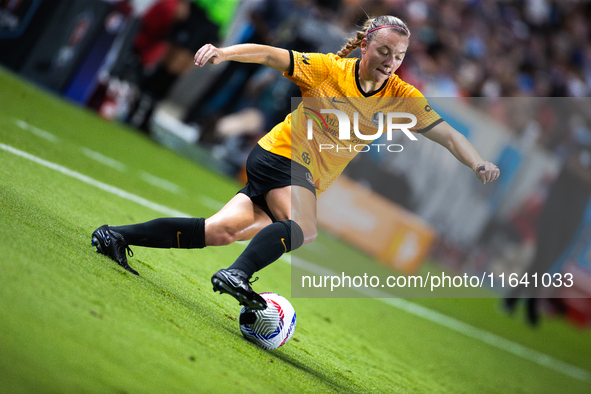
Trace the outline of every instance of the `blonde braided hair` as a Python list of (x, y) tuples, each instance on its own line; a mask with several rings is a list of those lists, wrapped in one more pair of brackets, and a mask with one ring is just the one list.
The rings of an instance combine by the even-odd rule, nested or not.
[(381, 26), (393, 26), (393, 30), (400, 34), (400, 35), (410, 37), (410, 31), (405, 23), (399, 18), (388, 15), (367, 19), (361, 30), (357, 31), (356, 35), (352, 38), (337, 52), (337, 56), (344, 58), (348, 56), (351, 52), (360, 46), (364, 38), (367, 38), (367, 42), (370, 42), (375, 34), (375, 32), (371, 32), (368, 36), (367, 32)]

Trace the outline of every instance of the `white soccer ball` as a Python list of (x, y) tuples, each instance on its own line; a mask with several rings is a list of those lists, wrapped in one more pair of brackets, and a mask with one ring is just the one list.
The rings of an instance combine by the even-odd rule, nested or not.
[(265, 349), (275, 349), (285, 344), (293, 335), (296, 325), (296, 316), (294, 308), (288, 300), (279, 294), (266, 292), (259, 294), (267, 301), (267, 308), (264, 310), (255, 310), (244, 307), (241, 310), (239, 320), (241, 331), (245, 338)]

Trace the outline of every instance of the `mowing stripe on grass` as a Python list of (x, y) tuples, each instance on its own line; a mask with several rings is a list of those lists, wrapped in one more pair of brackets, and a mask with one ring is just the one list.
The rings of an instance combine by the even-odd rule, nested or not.
[(127, 166), (124, 164), (114, 159), (104, 155), (99, 152), (97, 152), (85, 147), (81, 147), (81, 150), (84, 155), (104, 165), (122, 172), (127, 172)]
[(120, 197), (131, 201), (158, 212), (169, 216), (184, 217), (190, 217), (190, 215), (150, 201), (141, 197), (118, 188), (101, 182), (92, 178), (62, 166), (42, 159), (28, 153), (4, 144), (0, 143), (0, 149), (14, 154), (18, 156), (29, 160), (48, 168), (59, 172), (63, 174), (79, 180), (83, 182)]
[[(85, 147), (80, 147), (84, 155), (104, 165), (122, 172), (127, 172), (128, 168), (126, 165), (114, 159), (92, 150)], [(140, 175), (141, 179), (152, 185), (175, 194), (179, 194), (183, 191), (181, 187), (167, 180), (155, 176), (144, 171), (140, 171)]]
[(174, 183), (164, 179), (158, 177), (143, 171), (140, 171), (140, 177), (145, 181), (157, 187), (170, 192), (174, 194), (179, 194), (182, 192), (182, 188)]
[[(460, 321), (430, 309), (402, 299), (392, 298), (386, 293), (372, 289), (355, 288), (362, 294), (379, 300), (391, 306), (445, 327), (469, 337), (483, 342), (489, 345), (574, 378), (587, 382), (591, 382), (591, 373), (585, 370), (531, 349)], [(191, 216), (185, 213), (166, 207), (99, 181), (57, 164), (42, 159), (28, 153), (4, 144), (0, 143), (1, 149), (49, 168), (115, 195), (137, 203), (160, 213), (172, 216)], [(292, 256), (291, 263), (310, 272), (323, 275), (337, 275), (333, 271)]]
[(224, 207), (225, 203), (220, 202), (207, 196), (201, 195), (203, 196), (199, 196), (200, 202), (203, 205), (207, 207), (216, 211), (218, 211), (222, 208)]
[(14, 122), (18, 127), (24, 130), (28, 131), (37, 136), (51, 142), (55, 143), (59, 142), (59, 138), (52, 134), (46, 131), (31, 125), (24, 121), (19, 119), (15, 119)]

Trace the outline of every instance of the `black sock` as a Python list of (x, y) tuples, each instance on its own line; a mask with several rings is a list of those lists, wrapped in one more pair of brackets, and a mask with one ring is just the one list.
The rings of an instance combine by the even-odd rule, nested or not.
[(262, 229), (252, 240), (245, 250), (229, 268), (242, 270), (250, 277), (256, 272), (275, 261), (285, 253), (298, 248), (303, 244), (304, 238), (303, 232), (298, 224), (290, 219), (286, 221), (276, 222)]
[(130, 245), (158, 248), (184, 248), (188, 249), (205, 247), (205, 218), (161, 218), (143, 223), (131, 225), (119, 226), (109, 226), (110, 229), (121, 234), (125, 240)]

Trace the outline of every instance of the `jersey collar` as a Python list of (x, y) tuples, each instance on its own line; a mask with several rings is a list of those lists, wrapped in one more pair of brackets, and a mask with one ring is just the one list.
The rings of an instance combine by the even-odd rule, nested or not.
[(358, 91), (365, 97), (369, 97), (374, 95), (384, 89), (387, 84), (389, 80), (389, 78), (385, 80), (381, 87), (376, 90), (366, 93), (363, 90), (360, 85), (359, 74), (359, 68), (361, 59), (357, 59), (356, 63), (355, 64), (355, 80)]

